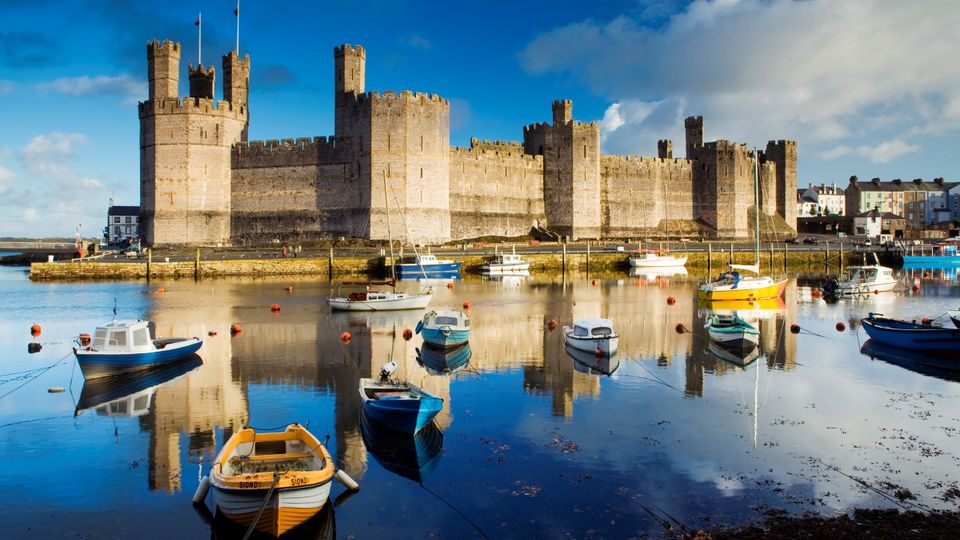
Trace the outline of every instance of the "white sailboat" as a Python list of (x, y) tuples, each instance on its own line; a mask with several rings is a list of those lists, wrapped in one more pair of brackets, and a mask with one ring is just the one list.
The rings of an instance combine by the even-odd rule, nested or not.
[(481, 273), (485, 275), (529, 275), (529, 270), (530, 262), (523, 260), (520, 256), (516, 254), (514, 246), (512, 253), (497, 253), (494, 261), (485, 263), (481, 267)]
[[(781, 297), (787, 284), (787, 279), (775, 280), (769, 276), (759, 275), (759, 216), (760, 212), (759, 197), (759, 168), (757, 150), (754, 151), (755, 176), (754, 180), (755, 196), (754, 200), (755, 218), (755, 260), (753, 265), (744, 265), (730, 264), (731, 271), (723, 273), (718, 280), (701, 284), (698, 290), (700, 299), (712, 301), (748, 300), (753, 301)], [(751, 276), (742, 276), (738, 270), (747, 271), (757, 275)]]
[[(670, 255), (668, 250), (639, 250), (629, 257), (630, 266), (637, 268), (654, 268), (683, 267), (687, 261), (687, 256), (682, 256)], [(668, 223), (668, 205), (665, 194), (665, 187), (664, 190), (664, 229), (666, 234)]]
[[(432, 287), (425, 287), (415, 294), (396, 291), (396, 273), (390, 224), (389, 200), (387, 196), (386, 173), (383, 178), (387, 215), (387, 227), (390, 256), (389, 266), (391, 271), (391, 279), (387, 281), (371, 282), (345, 282), (349, 285), (366, 285), (366, 291), (350, 293), (346, 296), (327, 298), (331, 309), (339, 311), (377, 311), (419, 309), (424, 309), (432, 299), (433, 292)], [(387, 285), (392, 287), (393, 291), (371, 289), (375, 285)]]

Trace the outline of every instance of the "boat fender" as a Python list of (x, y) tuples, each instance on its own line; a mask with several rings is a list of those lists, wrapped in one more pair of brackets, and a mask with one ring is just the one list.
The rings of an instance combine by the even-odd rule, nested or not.
[(205, 475), (201, 479), (198, 486), (196, 491), (192, 499), (193, 504), (196, 505), (203, 504), (209, 489), (209, 477)]
[(415, 333), (419, 335), (421, 332), (423, 328), (423, 322), (422, 320), (418, 322), (415, 328)]
[(359, 484), (353, 479), (344, 471), (341, 469), (335, 473), (335, 478), (349, 490), (351, 491), (355, 491), (359, 490)]
[(440, 332), (443, 336), (448, 337), (450, 336), (451, 332), (451, 328), (447, 326), (444, 326), (440, 328)]
[(383, 365), (380, 371), (380, 378), (383, 380), (388, 380), (396, 371), (398, 367), (395, 361), (390, 361)]

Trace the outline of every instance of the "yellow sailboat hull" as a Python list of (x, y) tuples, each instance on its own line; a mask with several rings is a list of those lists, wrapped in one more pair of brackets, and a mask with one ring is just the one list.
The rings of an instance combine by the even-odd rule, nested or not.
[(756, 288), (727, 288), (711, 290), (700, 289), (699, 294), (699, 300), (715, 302), (720, 301), (757, 301), (778, 298), (782, 296), (788, 280), (784, 279), (767, 286)]

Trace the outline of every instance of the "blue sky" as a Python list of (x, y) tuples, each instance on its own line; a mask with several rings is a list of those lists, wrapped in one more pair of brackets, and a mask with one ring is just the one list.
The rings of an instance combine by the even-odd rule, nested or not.
[[(672, 138), (676, 149), (683, 149), (682, 117), (703, 114), (706, 140), (727, 139), (762, 147), (770, 139), (790, 138), (799, 141), (799, 183), (847, 183), (848, 176), (960, 180), (960, 61), (960, 4), (950, 1), (901, 2), (893, 0), (731, 0), (699, 1), (645, 0), (597, 2), (408, 2), (404, 1), (274, 2), (247, 0), (241, 4), (241, 52), (252, 55), (251, 139), (325, 135), (333, 133), (332, 48), (341, 43), (362, 43), (367, 49), (367, 90), (407, 89), (437, 93), (451, 100), (451, 142), (465, 147), (471, 138), (521, 140), (523, 124), (549, 120), (552, 99), (573, 98), (576, 119), (601, 121), (605, 153), (655, 155), (657, 138)], [(186, 64), (197, 60), (195, 16), (203, 12), (203, 60), (217, 66), (220, 96), (220, 55), (233, 48), (235, 25), (232, 0), (179, 2), (0, 0), (0, 171), (0, 236), (71, 236), (79, 223), (85, 236), (99, 234), (111, 194), (118, 204), (139, 204), (139, 153), (136, 103), (146, 97), (145, 44), (154, 37), (183, 43), (181, 95), (186, 94)]]

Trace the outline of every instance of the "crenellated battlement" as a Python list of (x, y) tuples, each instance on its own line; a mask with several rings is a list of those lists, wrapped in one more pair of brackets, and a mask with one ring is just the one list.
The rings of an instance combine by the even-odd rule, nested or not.
[(768, 143), (768, 147), (771, 146), (796, 149), (797, 145), (797, 142), (793, 140), (769, 140)]
[(186, 97), (184, 98), (165, 98), (140, 102), (138, 106), (139, 115), (141, 118), (151, 115), (178, 114), (201, 114), (241, 120), (246, 120), (247, 110), (245, 105), (235, 109), (229, 101)]
[(181, 44), (170, 40), (165, 40), (161, 42), (155, 39), (147, 44), (147, 48), (148, 54), (155, 53), (171, 53), (175, 55), (180, 55), (181, 51)]
[(707, 151), (713, 150), (721, 152), (742, 152), (746, 154), (750, 152), (746, 144), (733, 142), (722, 139), (715, 140), (717, 141), (703, 143), (702, 148)]
[(520, 143), (511, 141), (481, 141), (475, 138), (471, 140), (471, 147), (467, 148), (461, 147), (450, 147), (451, 158), (459, 156), (466, 159), (473, 159), (477, 160), (489, 157), (500, 158), (520, 159), (527, 163), (529, 166), (542, 167), (543, 156), (525, 153), (523, 147)]
[(361, 104), (376, 101), (405, 101), (423, 104), (428, 103), (434, 103), (449, 107), (449, 101), (437, 94), (426, 93), (422, 92), (415, 92), (407, 90), (401, 91), (372, 91), (354, 94), (350, 94), (354, 101)]
[(211, 65), (205, 67), (201, 64), (194, 66), (192, 63), (188, 63), (188, 74), (193, 75), (197, 74), (205, 76), (214, 76), (216, 72), (215, 66)]
[(238, 168), (252, 168), (312, 165), (349, 162), (352, 150), (350, 137), (319, 136), (282, 139), (261, 140), (235, 144), (233, 148), (233, 167)]
[(607, 167), (607, 166), (630, 165), (671, 165), (690, 166), (691, 160), (683, 158), (664, 158), (649, 156), (602, 154), (600, 158), (602, 166)]
[(348, 53), (352, 53), (362, 58), (365, 58), (366, 52), (363, 46), (358, 44), (356, 45), (346, 44), (342, 44), (342, 45), (334, 47), (334, 57), (343, 57)]

